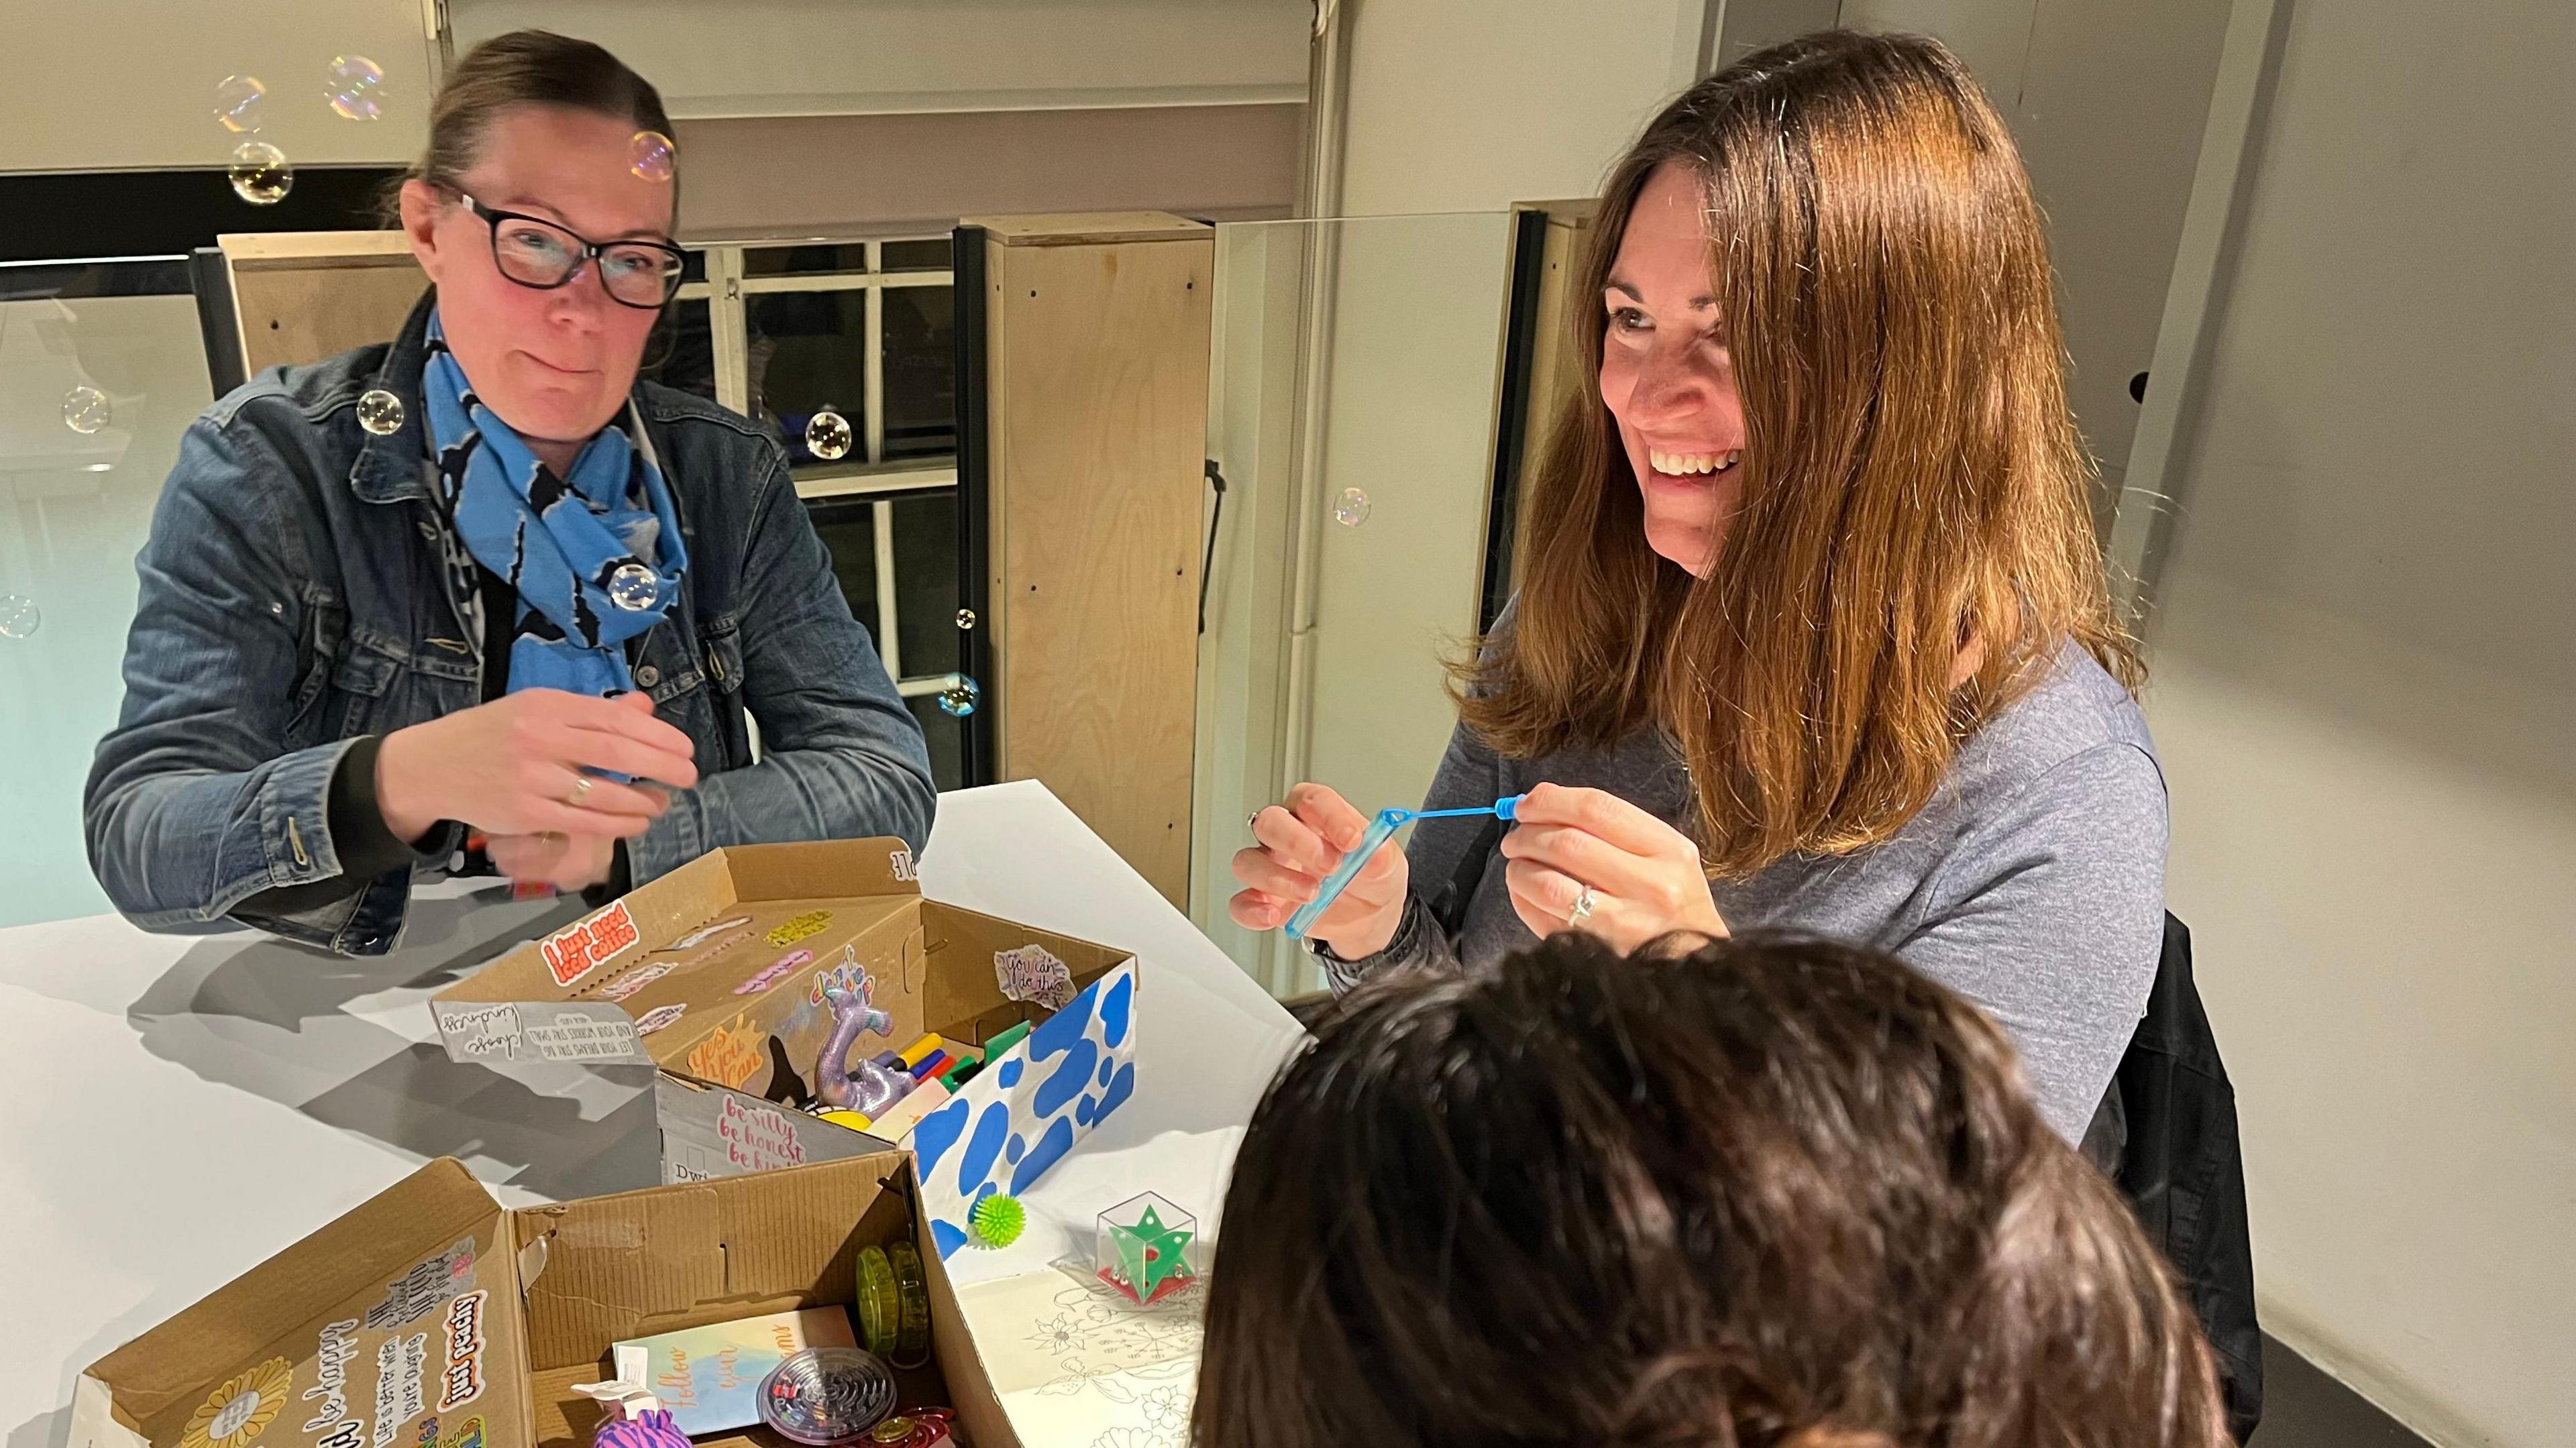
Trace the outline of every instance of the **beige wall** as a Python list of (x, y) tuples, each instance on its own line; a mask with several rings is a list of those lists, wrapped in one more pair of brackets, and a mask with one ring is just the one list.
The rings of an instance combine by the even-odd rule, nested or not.
[(515, 27), (536, 26), (598, 40), (654, 80), (675, 118), (866, 114), (924, 111), (1295, 101), (1303, 97), (1307, 74), (1308, 0), (864, 0), (722, 0), (616, 0), (447, 0), (457, 48)]
[(2140, 408), (2128, 389), (2132, 376), (2150, 368), (2232, 0), (2158, 0), (2153, 4), (2104, 4), (2091, 0), (1842, 0), (1840, 22), (1858, 29), (1929, 34), (1943, 41), (1976, 75), (2014, 133), (2048, 223), (2066, 344), (2073, 363), (2070, 385), (2075, 411), (2102, 469), (2103, 499), (2117, 497)]
[[(420, 0), (262, 0), (256, 4), (145, 0), (107, 6), (51, 0), (0, 0), (0, 172), (221, 167), (243, 139), (215, 120), (216, 90), (229, 75), (256, 77), (268, 87), (260, 138), (277, 145), (296, 165), (399, 163), (417, 150), (425, 135), (431, 54), (422, 29)], [(323, 100), (327, 72), (336, 55), (364, 55), (383, 69), (383, 117), (371, 122), (342, 119)]]
[(2147, 698), (2175, 801), (2170, 903), (2195, 929), (2203, 989), (2238, 1087), (2265, 1326), (2443, 1444), (2559, 1448), (2576, 1424), (2576, 816), (2576, 407), (2575, 179), (2558, 141), (2576, 132), (2576, 12), (2548, 3), (2463, 7), (2426, 0), (2294, 6), (2268, 125), (2260, 132), (2195, 427), (2182, 438), (2177, 522), (2149, 638), (2156, 675)]
[(1340, 215), (1496, 209), (1521, 201), (1593, 194), (1607, 168), (1659, 104), (1691, 78), (1705, 6), (1694, 0), (1343, 0), (1351, 31), (1345, 165)]
[(962, 215), (1162, 210), (1204, 219), (1286, 215), (1293, 205), (1305, 107), (1300, 104), (760, 118), (677, 122), (679, 144), (688, 161), (681, 228), (691, 238), (727, 238), (863, 229), (923, 233), (945, 231)]

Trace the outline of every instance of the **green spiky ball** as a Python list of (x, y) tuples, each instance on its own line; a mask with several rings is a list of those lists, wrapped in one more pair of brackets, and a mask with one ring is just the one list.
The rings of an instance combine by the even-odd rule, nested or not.
[(1019, 1238), (1026, 1226), (1026, 1211), (1016, 1198), (1005, 1194), (995, 1194), (979, 1200), (969, 1211), (969, 1225), (981, 1245), (996, 1249), (1008, 1247)]

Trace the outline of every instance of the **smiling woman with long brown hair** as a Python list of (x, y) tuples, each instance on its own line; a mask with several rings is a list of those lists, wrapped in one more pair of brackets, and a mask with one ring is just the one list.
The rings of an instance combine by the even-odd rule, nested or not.
[[(1937, 41), (1827, 31), (1746, 58), (1677, 97), (1611, 172), (1579, 285), (1591, 298), (1574, 339), (1599, 376), (1561, 417), (1536, 480), (1521, 595), (1458, 674), (1461, 721), (1425, 808), (1476, 806), (1526, 791), (1516, 822), (1426, 821), (1405, 851), (1381, 849), (1310, 935), (1338, 984), (1391, 964), (1485, 960), (1569, 926), (1628, 948), (1669, 931), (1793, 925), (1890, 950), (1988, 1009), (2014, 1036), (2047, 1119), (2072, 1138), (2092, 1115), (2144, 1003), (2160, 943), (2166, 816), (2162, 779), (2131, 690), (2139, 668), (2111, 607), (2087, 500), (2090, 472), (2068, 405), (2044, 233), (2017, 151), (1974, 80)], [(1257, 844), (1238, 855), (1234, 919), (1252, 929), (1279, 926), (1359, 839), (1366, 821), (1332, 790), (1309, 783), (1253, 820)]]

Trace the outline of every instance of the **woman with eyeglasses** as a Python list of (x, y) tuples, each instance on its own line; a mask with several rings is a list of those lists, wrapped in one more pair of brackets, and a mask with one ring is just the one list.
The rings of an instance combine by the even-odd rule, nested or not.
[(315, 364), (271, 370), (219, 401), (189, 429), (144, 547), (120, 722), (100, 745), (85, 797), (91, 862), (116, 907), (145, 928), (183, 930), (227, 919), (348, 954), (382, 953), (400, 937), (414, 870), (456, 863), (471, 833), (502, 875), (565, 890), (623, 890), (720, 845), (890, 834), (920, 848), (935, 801), (924, 738), (843, 597), (772, 436), (736, 413), (636, 377), (648, 336), (680, 284), (672, 129), (654, 88), (601, 47), (527, 30), (479, 44), (447, 75), (432, 109), (428, 147), (399, 190), (399, 222), (432, 286), (396, 339)]

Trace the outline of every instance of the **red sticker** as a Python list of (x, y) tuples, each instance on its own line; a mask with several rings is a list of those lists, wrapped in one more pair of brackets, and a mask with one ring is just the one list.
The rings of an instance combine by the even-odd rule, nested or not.
[(558, 987), (569, 987), (603, 963), (639, 943), (640, 936), (623, 900), (586, 920), (578, 922), (543, 941), (540, 948)]

